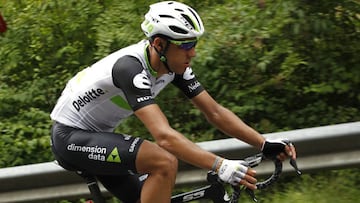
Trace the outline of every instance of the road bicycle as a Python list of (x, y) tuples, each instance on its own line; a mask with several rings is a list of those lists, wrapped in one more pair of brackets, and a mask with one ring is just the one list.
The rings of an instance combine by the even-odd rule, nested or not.
[[(184, 203), (204, 199), (210, 200), (214, 203), (237, 203), (239, 200), (242, 191), (245, 191), (256, 203), (257, 201), (255, 196), (254, 191), (243, 186), (231, 186), (231, 190), (228, 192), (226, 189), (227, 184), (221, 181), (218, 176), (215, 172), (209, 171), (207, 174), (207, 179), (208, 185), (191, 191), (182, 193), (172, 196), (171, 203)], [(102, 195), (95, 177), (87, 174), (79, 173), (86, 181), (91, 194), (92, 200), (86, 201), (89, 203), (106, 203), (105, 199)], [(279, 180), (280, 175), (282, 172), (283, 162), (276, 158), (272, 160), (274, 164), (274, 170), (271, 176), (264, 180), (256, 183), (257, 189), (262, 190), (267, 188), (274, 183)], [(262, 161), (266, 159), (261, 152), (253, 156), (248, 157), (244, 159), (248, 166), (249, 167), (253, 168), (259, 165)], [(290, 159), (290, 164), (295, 170), (298, 175), (301, 175), (301, 171), (298, 169), (296, 161), (294, 159)]]

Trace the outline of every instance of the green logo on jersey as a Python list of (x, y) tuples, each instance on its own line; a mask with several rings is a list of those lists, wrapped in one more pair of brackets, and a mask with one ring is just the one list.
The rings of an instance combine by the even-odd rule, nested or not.
[(127, 110), (132, 110), (130, 106), (122, 97), (117, 95), (117, 96), (112, 97), (111, 100), (113, 103), (119, 107), (120, 107)]
[(115, 147), (107, 158), (107, 162), (110, 162), (121, 163), (121, 161), (118, 151), (117, 147)]

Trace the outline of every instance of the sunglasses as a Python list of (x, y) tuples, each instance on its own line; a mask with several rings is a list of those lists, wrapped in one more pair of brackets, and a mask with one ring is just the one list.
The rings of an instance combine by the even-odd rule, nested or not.
[(170, 42), (176, 45), (180, 48), (185, 50), (189, 50), (195, 47), (197, 43), (198, 40), (197, 39), (193, 40), (180, 40), (182, 41), (178, 40), (180, 41), (174, 40), (170, 40), (169, 38), (169, 42)]

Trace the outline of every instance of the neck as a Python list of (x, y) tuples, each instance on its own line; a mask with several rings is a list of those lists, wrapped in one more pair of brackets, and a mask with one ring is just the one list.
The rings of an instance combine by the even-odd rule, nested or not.
[(165, 65), (160, 59), (159, 55), (156, 51), (154, 47), (150, 45), (148, 48), (149, 52), (149, 56), (150, 64), (154, 71), (156, 71), (158, 77), (164, 74), (166, 74), (170, 72)]

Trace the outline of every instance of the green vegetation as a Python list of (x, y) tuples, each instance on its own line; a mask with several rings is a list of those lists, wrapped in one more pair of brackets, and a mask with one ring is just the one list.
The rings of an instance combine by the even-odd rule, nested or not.
[[(358, 190), (358, 186), (360, 179), (360, 174), (358, 169), (348, 170), (332, 171), (328, 171), (318, 174), (310, 174), (302, 175), (299, 179), (299, 177), (294, 178), (292, 182), (287, 184), (281, 184), (276, 186), (270, 190), (264, 191), (258, 195), (261, 202), (288, 203), (286, 202), (299, 203), (309, 202), (324, 203), (350, 203), (357, 202), (360, 197), (360, 194)], [(247, 197), (243, 197), (245, 203), (249, 203), (252, 201), (246, 201)]]
[[(360, 42), (360, 6), (358, 1), (354, 0), (337, 1), (333, 0), (304, 1), (228, 0), (184, 1), (198, 10), (202, 17), (206, 27), (206, 33), (199, 43), (193, 65), (199, 79), (214, 98), (237, 114), (247, 123), (262, 133), (266, 133), (279, 131), (356, 121), (360, 121)], [(59, 1), (19, 0), (8, 1), (0, 0), (0, 11), (7, 22), (8, 30), (0, 35), (0, 167), (7, 167), (53, 160), (49, 145), (50, 123), (49, 114), (68, 79), (77, 72), (109, 53), (144, 38), (139, 28), (149, 4), (156, 1), (74, 0)], [(360, 197), (356, 187), (359, 183), (359, 169), (308, 175), (284, 185), (276, 195), (266, 195), (264, 202), (354, 202)], [(174, 87), (168, 87), (157, 99), (173, 127), (184, 133), (193, 141), (199, 141), (225, 138), (223, 134), (211, 127)], [(149, 138), (148, 133), (136, 118), (131, 118), (117, 130), (127, 133)]]

